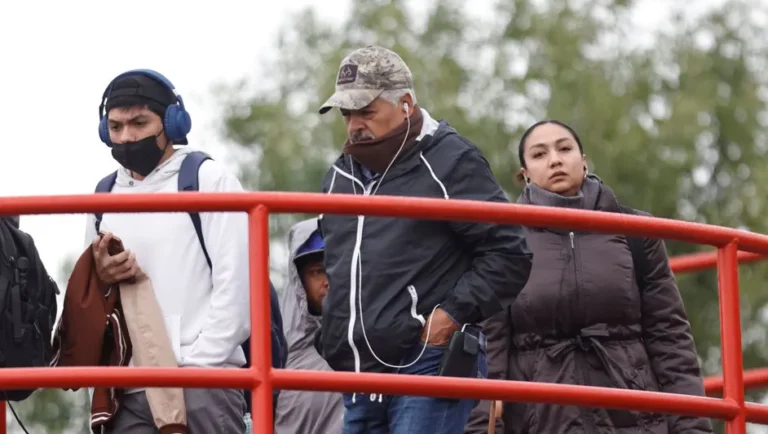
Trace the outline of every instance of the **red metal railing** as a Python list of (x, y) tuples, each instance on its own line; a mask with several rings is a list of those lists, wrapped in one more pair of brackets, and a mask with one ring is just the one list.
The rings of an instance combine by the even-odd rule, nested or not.
[[(241, 211), (249, 213), (249, 236), (252, 340), (250, 369), (88, 367), (78, 368), (0, 368), (0, 388), (63, 388), (105, 386), (126, 387), (215, 387), (252, 389), (254, 430), (260, 433), (272, 433), (272, 388), (285, 389), (473, 398), (574, 405), (703, 416), (726, 420), (727, 433), (746, 434), (745, 421), (768, 424), (768, 406), (744, 402), (744, 376), (742, 364), (738, 277), (739, 249), (757, 255), (768, 255), (768, 236), (734, 229), (666, 219), (545, 207), (452, 200), (312, 194), (308, 193), (263, 193), (230, 194), (186, 193), (139, 195), (94, 195), (0, 198), (0, 215), (114, 212), (186, 212)], [(722, 383), (723, 399), (641, 391), (525, 382), (454, 378), (289, 370), (272, 370), (271, 365), (269, 302), (268, 213), (313, 213), (383, 216), (483, 222), (516, 223), (534, 227), (575, 228), (597, 232), (646, 236), (712, 245), (718, 249), (716, 258), (706, 254), (677, 259), (679, 271), (689, 271), (705, 265), (716, 265), (718, 269), (723, 373)], [(716, 380), (709, 380), (709, 389), (720, 389)], [(758, 258), (741, 255), (748, 260)]]

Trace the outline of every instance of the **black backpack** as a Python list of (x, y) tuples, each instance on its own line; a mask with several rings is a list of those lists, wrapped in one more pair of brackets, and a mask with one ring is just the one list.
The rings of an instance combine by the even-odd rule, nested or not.
[[(30, 235), (20, 230), (18, 226), (18, 219), (14, 217), (0, 217), (0, 368), (29, 367), (48, 367), (52, 359), (52, 350), (51, 339), (57, 311), (57, 297), (59, 290), (57, 285), (47, 272)], [(34, 391), (35, 390), (8, 390), (0, 393), (5, 400), (22, 401), (29, 397)]]

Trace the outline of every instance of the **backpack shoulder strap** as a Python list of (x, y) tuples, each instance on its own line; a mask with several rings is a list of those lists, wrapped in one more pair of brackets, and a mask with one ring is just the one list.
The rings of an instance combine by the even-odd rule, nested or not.
[[(643, 273), (645, 272), (646, 268), (645, 241), (643, 237), (633, 236), (627, 235), (626, 237), (631, 253), (635, 269), (635, 273), (638, 289), (642, 290), (644, 284)], [(629, 207), (623, 205), (619, 205), (623, 214), (640, 215), (637, 211)]]
[[(181, 165), (178, 177), (178, 191), (182, 192), (186, 191), (191, 192), (195, 192), (199, 191), (199, 170), (201, 165), (207, 160), (212, 159), (209, 155), (201, 151), (195, 151), (186, 155)], [(204, 240), (201, 221), (199, 213), (189, 213), (190, 216), (207, 262), (210, 269), (212, 266), (212, 262), (208, 253)]]
[[(95, 189), (95, 193), (110, 193), (116, 181), (117, 175), (117, 171), (114, 171), (99, 181)], [(96, 232), (99, 233), (103, 213), (100, 212), (95, 214), (95, 224)]]

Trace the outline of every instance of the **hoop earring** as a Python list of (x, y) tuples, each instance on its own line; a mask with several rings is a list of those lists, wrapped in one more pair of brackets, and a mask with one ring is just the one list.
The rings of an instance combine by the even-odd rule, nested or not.
[(525, 183), (526, 185), (530, 185), (531, 181), (532, 180), (528, 177), (525, 177)]

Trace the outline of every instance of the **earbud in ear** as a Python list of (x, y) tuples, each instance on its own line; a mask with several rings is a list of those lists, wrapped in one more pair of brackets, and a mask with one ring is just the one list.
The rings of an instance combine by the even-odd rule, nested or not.
[(403, 103), (404, 112), (407, 114), (408, 114), (409, 108), (409, 104), (406, 102)]

